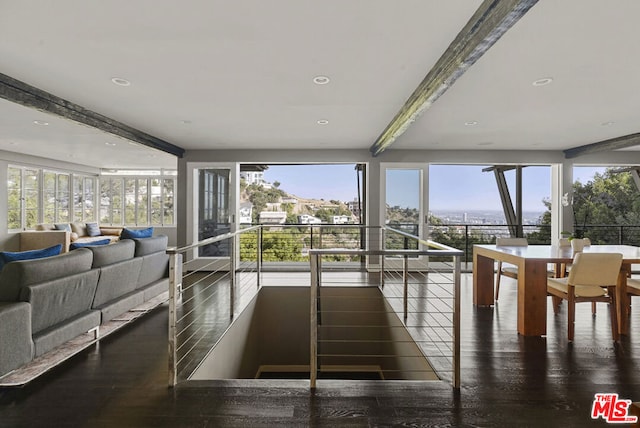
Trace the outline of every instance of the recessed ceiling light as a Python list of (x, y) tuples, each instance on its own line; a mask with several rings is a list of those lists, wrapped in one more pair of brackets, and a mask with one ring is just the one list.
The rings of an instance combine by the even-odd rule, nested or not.
[(114, 77), (110, 80), (115, 84), (121, 86), (130, 86), (131, 84), (131, 82), (126, 79), (118, 77)]
[(474, 126), (478, 124), (478, 121), (468, 121), (463, 124), (466, 126)]
[(317, 121), (317, 124), (320, 125), (326, 125), (330, 122), (326, 119), (321, 119)]
[(532, 85), (535, 86), (542, 86), (550, 84), (553, 80), (553, 78), (549, 77), (544, 78), (538, 79), (532, 82)]
[(313, 77), (313, 82), (318, 85), (322, 85), (327, 84), (330, 82), (330, 78), (326, 76), (320, 75)]
[(181, 120), (181, 124), (185, 125), (190, 124), (193, 122), (190, 120)]
[(614, 124), (616, 122), (610, 121), (608, 121), (601, 124), (603, 126), (610, 126)]
[(49, 124), (48, 122), (40, 120), (35, 120), (32, 122), (36, 125), (43, 126), (48, 126)]
[(105, 145), (110, 146), (116, 146), (116, 143), (110, 142), (106, 142)]

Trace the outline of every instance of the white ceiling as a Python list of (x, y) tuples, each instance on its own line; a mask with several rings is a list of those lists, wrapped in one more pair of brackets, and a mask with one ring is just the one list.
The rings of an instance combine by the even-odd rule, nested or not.
[[(111, 0), (107, 2), (0, 0), (0, 72), (187, 150), (196, 149), (344, 149), (368, 149), (392, 119), (479, 6), (481, 0), (323, 0), (233, 0)], [(389, 150), (415, 149), (496, 150), (561, 150), (640, 132), (640, 58), (637, 54), (640, 37), (636, 28), (640, 1), (564, 0), (540, 1), (411, 126)], [(174, 157), (54, 116), (0, 100), (0, 149), (107, 168), (175, 167)], [(123, 88), (112, 83), (113, 76), (128, 79), (132, 85)], [(531, 82), (544, 77), (554, 78), (550, 85), (535, 87)], [(330, 76), (330, 84), (315, 85), (313, 76)], [(34, 119), (47, 121), (47, 126), (33, 124)], [(330, 121), (325, 125), (316, 124), (321, 118)]]

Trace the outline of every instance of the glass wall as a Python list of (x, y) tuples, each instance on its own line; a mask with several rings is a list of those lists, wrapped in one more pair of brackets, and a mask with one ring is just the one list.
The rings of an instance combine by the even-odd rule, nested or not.
[(176, 171), (135, 171), (136, 177), (122, 176), (105, 175), (100, 177), (82, 174), (21, 166), (9, 165), (7, 177), (7, 227), (9, 231), (29, 230), (35, 228), (38, 223), (99, 222), (104, 225), (163, 226), (175, 224), (174, 205), (174, 195)]

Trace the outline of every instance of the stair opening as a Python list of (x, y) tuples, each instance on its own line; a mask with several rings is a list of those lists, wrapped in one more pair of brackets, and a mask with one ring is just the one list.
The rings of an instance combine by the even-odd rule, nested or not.
[[(388, 306), (383, 295), (377, 287), (345, 287), (333, 286), (322, 289), (320, 323), (318, 327), (318, 379), (386, 380), (435, 380), (439, 379), (419, 348), (404, 327), (402, 322)], [(267, 286), (261, 288), (252, 301), (234, 320), (226, 332), (191, 376), (190, 380), (236, 379), (309, 379), (310, 344), (309, 287), (279, 286)]]

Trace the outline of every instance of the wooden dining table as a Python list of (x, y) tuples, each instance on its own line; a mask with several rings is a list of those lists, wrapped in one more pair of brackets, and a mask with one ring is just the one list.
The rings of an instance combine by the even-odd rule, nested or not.
[[(539, 245), (517, 246), (473, 245), (473, 301), (476, 306), (494, 306), (494, 281), (495, 277), (494, 262), (500, 261), (518, 266), (517, 293), (517, 330), (519, 334), (527, 336), (546, 336), (547, 304), (547, 281), (549, 264), (558, 266), (572, 262), (574, 253), (570, 246)], [(620, 253), (624, 257), (616, 288), (616, 310), (620, 335), (629, 333), (627, 310), (630, 301), (626, 291), (626, 281), (631, 271), (631, 264), (640, 263), (640, 247), (624, 245), (591, 245), (584, 248), (583, 252)]]

